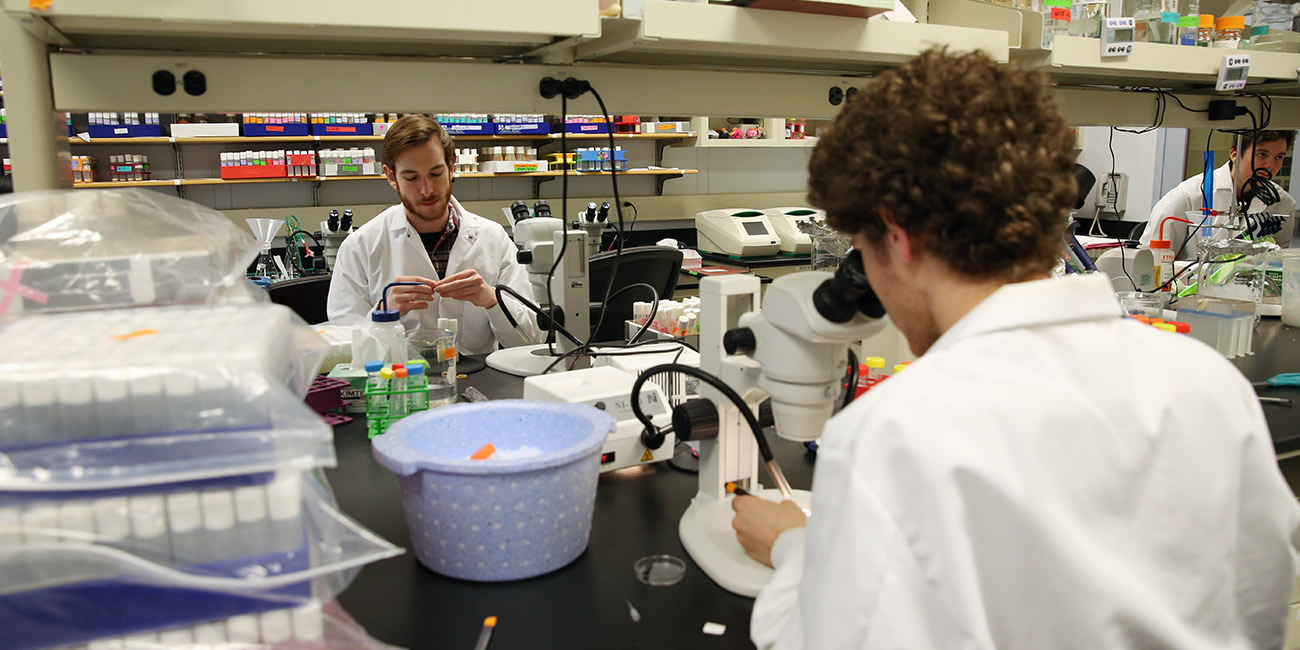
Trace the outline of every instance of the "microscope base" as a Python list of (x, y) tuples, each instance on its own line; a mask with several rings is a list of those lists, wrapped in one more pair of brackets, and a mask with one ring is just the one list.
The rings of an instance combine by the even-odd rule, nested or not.
[[(679, 535), (684, 546), (691, 557), (713, 581), (725, 589), (739, 595), (753, 598), (772, 578), (773, 570), (749, 558), (738, 541), (731, 523), (734, 517), (730, 497), (717, 501), (703, 501), (697, 495), (679, 522)], [(803, 490), (794, 490), (791, 498), (802, 508), (809, 509), (811, 501), (811, 492)], [(781, 501), (781, 492), (775, 489), (763, 489), (757, 496), (773, 501)]]
[[(533, 376), (542, 374), (548, 366), (552, 364), (557, 357), (550, 356), (547, 344), (540, 344), (501, 349), (489, 354), (486, 359), (486, 364), (493, 369), (510, 374), (523, 377)], [(562, 364), (556, 366), (556, 371), (561, 369)]]

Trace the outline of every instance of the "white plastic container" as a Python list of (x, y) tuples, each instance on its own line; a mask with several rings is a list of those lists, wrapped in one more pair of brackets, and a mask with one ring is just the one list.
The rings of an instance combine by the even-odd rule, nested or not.
[(1283, 261), (1283, 273), (1281, 311), (1281, 319), (1284, 324), (1291, 327), (1300, 327), (1300, 257), (1287, 256)]

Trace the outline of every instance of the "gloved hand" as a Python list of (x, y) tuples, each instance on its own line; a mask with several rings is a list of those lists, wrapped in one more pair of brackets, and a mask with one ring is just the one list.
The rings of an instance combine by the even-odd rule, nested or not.
[(1250, 215), (1248, 220), (1249, 226), (1245, 232), (1246, 237), (1252, 239), (1257, 239), (1275, 234), (1281, 230), (1284, 221), (1284, 217), (1263, 213)]

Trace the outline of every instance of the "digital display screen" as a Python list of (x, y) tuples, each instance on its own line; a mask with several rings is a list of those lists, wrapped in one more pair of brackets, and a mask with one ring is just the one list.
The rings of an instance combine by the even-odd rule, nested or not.
[(1135, 29), (1131, 28), (1113, 30), (1113, 35), (1110, 41), (1115, 43), (1126, 42), (1132, 42), (1135, 38)]
[(767, 235), (768, 232), (764, 224), (756, 221), (757, 222), (743, 222), (743, 225), (748, 235)]
[(1242, 81), (1246, 79), (1248, 71), (1248, 68), (1229, 68), (1224, 78), (1228, 81)]

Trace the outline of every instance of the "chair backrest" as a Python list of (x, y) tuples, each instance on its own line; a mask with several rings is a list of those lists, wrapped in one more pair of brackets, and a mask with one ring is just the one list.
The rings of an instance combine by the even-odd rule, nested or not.
[(268, 289), (268, 294), (272, 302), (289, 307), (309, 324), (323, 323), (328, 320), (327, 309), (327, 302), (331, 278), (329, 275), (305, 277), (273, 283)]
[[(654, 288), (661, 300), (670, 300), (677, 284), (683, 259), (681, 251), (675, 248), (656, 246), (625, 248), (615, 277), (616, 252), (599, 253), (589, 259), (589, 283), (591, 306), (591, 327), (596, 328), (603, 310), (605, 315), (593, 341), (601, 342), (625, 340), (624, 322), (632, 317), (634, 302), (652, 300), (650, 293), (643, 288), (629, 289), (614, 297), (619, 290), (638, 283), (648, 284)], [(607, 305), (601, 305), (608, 285), (611, 298)]]

